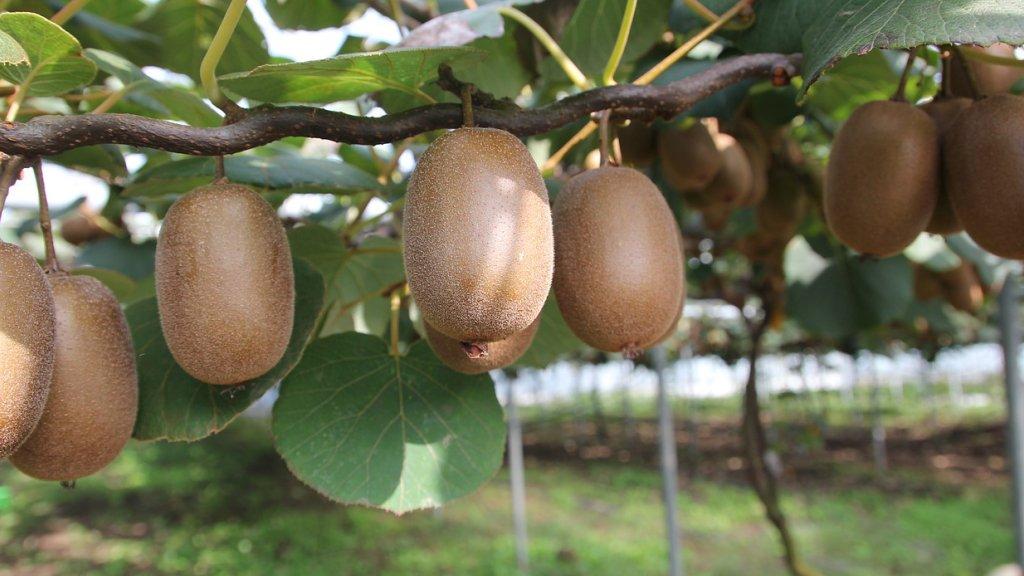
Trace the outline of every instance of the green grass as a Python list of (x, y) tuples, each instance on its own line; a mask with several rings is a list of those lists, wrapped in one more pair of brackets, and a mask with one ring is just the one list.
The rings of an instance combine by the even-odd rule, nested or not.
[[(375, 510), (343, 507), (327, 502), (291, 479), (270, 445), (268, 432), (257, 424), (242, 421), (220, 436), (197, 444), (135, 444), (103, 475), (81, 481), (75, 491), (25, 479), (6, 464), (0, 465), (0, 575), (119, 574), (276, 575), (436, 574), (515, 575), (507, 477), (502, 473), (478, 492), (437, 512), (419, 512), (399, 519)], [(976, 576), (1011, 559), (1013, 547), (1006, 488), (933, 486), (922, 491), (919, 477), (912, 494), (865, 488), (834, 490), (822, 486), (798, 492), (788, 487), (786, 503), (800, 545), (810, 563), (828, 575), (873, 576), (883, 575)], [(613, 465), (530, 465), (527, 470), (532, 569), (534, 575), (664, 574), (663, 516), (657, 471)], [(745, 486), (700, 481), (684, 487), (680, 500), (688, 574), (715, 575), (783, 575), (777, 545), (755, 498)]]

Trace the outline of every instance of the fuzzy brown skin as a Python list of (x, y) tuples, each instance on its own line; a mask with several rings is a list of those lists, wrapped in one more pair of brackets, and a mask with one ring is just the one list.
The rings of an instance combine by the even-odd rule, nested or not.
[(955, 211), (967, 232), (981, 247), (998, 256), (1011, 259), (1024, 259), (1024, 171), (1024, 97), (1003, 95), (990, 97), (976, 103), (962, 113), (949, 133), (944, 145), (947, 162), (945, 168), (946, 185)]
[(755, 209), (755, 219), (758, 225), (758, 230), (776, 238), (791, 239), (797, 232), (808, 211), (809, 201), (806, 185), (792, 169), (784, 166), (775, 166), (768, 172), (769, 182), (767, 193)]
[(28, 438), (42, 416), (51, 385), (55, 336), (55, 317), (53, 296), (42, 270), (32, 256), (17, 246), (0, 241), (0, 458), (7, 458)]
[(708, 186), (705, 192), (705, 196), (737, 207), (746, 204), (754, 193), (754, 173), (749, 157), (745, 150), (735, 138), (726, 134), (715, 134), (714, 140), (723, 160), (722, 166), (715, 178)]
[(824, 211), (830, 229), (846, 245), (863, 254), (881, 258), (898, 254), (913, 242), (929, 223), (939, 197), (940, 151), (938, 131), (934, 123), (926, 113), (909, 104), (889, 101), (877, 101), (860, 107), (848, 120), (836, 136), (831, 153), (824, 196)]
[(241, 185), (222, 183), (198, 188), (174, 204), (168, 212), (161, 230), (156, 257), (156, 284), (161, 323), (168, 346), (178, 364), (189, 374), (202, 382), (218, 385), (235, 385), (263, 375), (279, 362), (286, 350), (293, 328), (295, 294), (292, 259), (284, 230), (273, 208), (253, 190)]
[(121, 451), (131, 436), (137, 414), (138, 388), (134, 349), (129, 329), (119, 303), (109, 289), (93, 278), (60, 273), (49, 277), (56, 308), (56, 345), (52, 389), (42, 418), (30, 437), (11, 458), (11, 462), (23, 473), (41, 480), (71, 481), (93, 474), (108, 465)]
[(653, 162), (657, 155), (657, 132), (653, 127), (634, 120), (630, 125), (618, 128), (617, 133), (623, 164), (635, 166), (646, 166)]
[(524, 145), (510, 133), (488, 128), (460, 128), (438, 138), (422, 156), (409, 184), (404, 217), (404, 257), (409, 287), (425, 321), (455, 341), (472, 343), (497, 342), (526, 329), (539, 315), (550, 289), (554, 259), (551, 212), (546, 188), (535, 163)]
[[(940, 143), (944, 142), (949, 131), (961, 114), (972, 105), (973, 101), (967, 98), (939, 98), (920, 106), (933, 119), (939, 131)], [(940, 187), (940, 194), (931, 219), (925, 230), (930, 233), (944, 235), (954, 234), (963, 231), (963, 227), (953, 208), (945, 183), (943, 178)], [(946, 164), (945, 153), (943, 149), (942, 156), (942, 165)]]
[(712, 182), (722, 167), (724, 160), (710, 132), (704, 124), (698, 122), (683, 131), (676, 128), (661, 130), (658, 135), (658, 151), (661, 161), (662, 172), (666, 180), (678, 191), (685, 192), (703, 189)]
[[(1014, 85), (1024, 77), (1024, 69), (1017, 67), (1006, 66), (967, 59), (967, 65), (973, 73), (976, 85), (980, 93), (979, 96), (988, 96), (1009, 93)], [(972, 97), (971, 89), (962, 67), (958, 61), (954, 60), (951, 65), (951, 87), (953, 95), (965, 97)], [(965, 46), (960, 49), (967, 51), (986, 52), (993, 55), (1005, 58), (1015, 58), (1014, 47), (1004, 43), (998, 43), (988, 47)]]
[(471, 357), (464, 348), (463, 344), (434, 329), (429, 323), (424, 322), (426, 337), (429, 345), (441, 361), (452, 369), (465, 374), (479, 374), (509, 366), (518, 360), (529, 348), (539, 327), (541, 320), (539, 315), (526, 329), (501, 341), (488, 343), (486, 356)]
[(555, 201), (556, 261), (554, 287), (558, 305), (569, 327), (587, 344), (604, 351), (632, 353), (647, 348), (664, 336), (678, 318), (681, 299), (685, 298), (685, 281), (680, 236), (673, 214), (657, 187), (643, 174), (629, 168), (605, 167), (576, 176), (563, 187)]

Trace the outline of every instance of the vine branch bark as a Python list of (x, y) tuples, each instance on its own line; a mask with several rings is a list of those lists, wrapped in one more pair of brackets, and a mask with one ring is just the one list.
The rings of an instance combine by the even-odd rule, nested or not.
[[(110, 114), (38, 117), (25, 123), (3, 123), (0, 127), (0, 152), (26, 157), (47, 156), (83, 146), (102, 144), (120, 144), (194, 155), (211, 156), (238, 153), (288, 136), (307, 136), (348, 143), (369, 145), (391, 143), (429, 131), (460, 127), (463, 117), (460, 104), (436, 104), (378, 118), (369, 118), (308, 107), (261, 107), (247, 111), (230, 124), (214, 128), (202, 128), (127, 114)], [(621, 118), (674, 117), (703, 99), (744, 80), (795, 76), (802, 60), (801, 55), (755, 54), (726, 60), (700, 73), (664, 86), (619, 85), (589, 90), (541, 108), (529, 110), (504, 110), (476, 109), (475, 125), (503, 129), (520, 136), (529, 136), (548, 132), (599, 111), (611, 109)]]

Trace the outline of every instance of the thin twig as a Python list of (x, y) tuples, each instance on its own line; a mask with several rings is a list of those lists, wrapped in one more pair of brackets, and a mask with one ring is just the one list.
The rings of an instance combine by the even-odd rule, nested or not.
[(77, 13), (87, 4), (89, 0), (71, 0), (66, 4), (49, 19), (57, 25), (63, 25)]
[(215, 168), (214, 181), (216, 182), (221, 181), (226, 179), (225, 157), (222, 155), (215, 155), (214, 158)]
[(608, 165), (610, 157), (610, 148), (609, 144), (611, 136), (610, 131), (610, 111), (604, 111), (599, 114), (599, 143), (600, 165), (604, 166)]
[(2, 169), (0, 172), (0, 218), (2, 216), (6, 203), (10, 188), (17, 181), (22, 169), (26, 162), (25, 158), (19, 156), (7, 157), (1, 165)]
[(51, 273), (61, 272), (62, 268), (56, 254), (53, 237), (52, 225), (45, 188), (41, 159), (36, 158), (33, 163), (33, 170), (37, 186), (39, 202), (39, 220), (44, 239), (46, 258), (46, 272)]
[(916, 61), (917, 53), (917, 48), (913, 48), (908, 51), (908, 56), (907, 61), (900, 78), (897, 89), (892, 98), (893, 101), (902, 102), (906, 102), (906, 88), (911, 72)]
[(473, 94), (475, 90), (472, 85), (467, 84), (463, 86), (461, 95), (463, 118), (463, 127), (474, 127), (473, 97)]

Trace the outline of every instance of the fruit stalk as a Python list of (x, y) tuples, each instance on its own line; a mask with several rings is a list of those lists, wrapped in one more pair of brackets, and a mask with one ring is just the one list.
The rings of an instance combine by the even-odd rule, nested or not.
[(51, 21), (58, 25), (63, 25), (69, 20), (87, 4), (89, 0), (71, 0), (51, 17)]
[(607, 64), (602, 79), (602, 84), (606, 86), (611, 85), (615, 83), (614, 76), (621, 62), (628, 40), (635, 15), (637, 4), (637, 0), (627, 0), (619, 32), (614, 47)]
[(42, 168), (42, 160), (36, 159), (33, 164), (33, 170), (36, 180), (39, 199), (39, 217), (41, 229), (44, 237), (46, 258), (46, 271), (50, 273), (62, 271), (59, 261), (56, 255), (53, 238), (52, 228), (52, 224), (49, 211)]
[(513, 7), (503, 7), (498, 9), (501, 14), (514, 20), (528, 30), (549, 53), (555, 61), (563, 70), (572, 83), (581, 90), (588, 90), (594, 86), (584, 74), (545, 29), (523, 12)]

